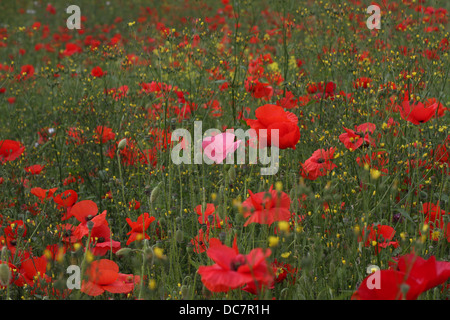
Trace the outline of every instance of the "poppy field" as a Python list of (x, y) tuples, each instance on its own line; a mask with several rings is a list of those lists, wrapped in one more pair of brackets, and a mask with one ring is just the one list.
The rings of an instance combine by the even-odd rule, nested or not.
[(191, 0), (77, 1), (63, 1), (0, 1), (0, 300), (10, 300), (448, 300), (450, 296), (450, 38), (449, 17), (450, 3), (446, 0), (232, 0), (210, 1)]

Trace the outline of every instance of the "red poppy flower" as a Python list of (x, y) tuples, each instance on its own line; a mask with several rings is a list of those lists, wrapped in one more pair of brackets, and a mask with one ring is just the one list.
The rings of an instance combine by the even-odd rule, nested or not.
[(269, 83), (263, 83), (261, 82), (257, 79), (252, 79), (250, 76), (245, 82), (245, 87), (247, 91), (247, 92), (251, 93), (252, 97), (259, 99), (269, 100), (273, 95), (274, 91), (272, 87)]
[(388, 170), (385, 166), (389, 163), (389, 159), (386, 152), (384, 151), (380, 151), (378, 152), (372, 152), (372, 153), (370, 157), (367, 153), (364, 157), (358, 157), (357, 156), (356, 161), (358, 165), (363, 166), (367, 165), (371, 168), (378, 170), (384, 175), (388, 174)]
[[(389, 270), (382, 270), (374, 271), (378, 274), (373, 274), (366, 277), (359, 286), (357, 291), (352, 296), (352, 300), (416, 300), (421, 293), (422, 292), (420, 284), (413, 278), (409, 277), (405, 280), (406, 274), (395, 270), (387, 269)], [(373, 283), (371, 283), (371, 276), (379, 278), (379, 289), (375, 287)], [(407, 285), (408, 289), (406, 296), (404, 295), (403, 290)]]
[(325, 84), (322, 80), (321, 82), (317, 83), (311, 83), (307, 85), (307, 91), (309, 94), (313, 94), (317, 93), (315, 97), (316, 100), (323, 98), (326, 99), (331, 98), (329, 99), (334, 99), (336, 87), (335, 83), (330, 81)]
[(103, 126), (97, 126), (95, 132), (94, 139), (95, 139), (97, 143), (106, 143), (111, 140), (114, 140), (115, 138), (115, 134), (112, 130), (111, 128)]
[(69, 43), (71, 42), (67, 43), (66, 44), (65, 49), (62, 53), (63, 56), (71, 56), (75, 54), (76, 53), (80, 53), (83, 51), (81, 47), (74, 43)]
[(95, 67), (91, 70), (91, 75), (94, 77), (100, 78), (107, 74), (107, 72), (104, 72), (101, 67), (97, 66)]
[(54, 6), (50, 4), (48, 4), (46, 8), (46, 11), (53, 15), (56, 14), (56, 10)]
[(138, 210), (140, 208), (141, 204), (140, 202), (134, 199), (133, 200), (129, 202), (129, 209), (132, 210)]
[(126, 85), (124, 85), (117, 88), (113, 88), (108, 90), (105, 89), (105, 93), (111, 95), (117, 101), (127, 96), (129, 89), (130, 88)]
[(294, 284), (296, 280), (296, 276), (298, 272), (298, 269), (293, 267), (288, 263), (279, 262), (277, 259), (274, 259), (273, 266), (274, 266), (276, 271), (276, 275), (275, 282), (278, 283), (282, 282), (287, 279), (289, 279), (289, 284)]
[(372, 78), (362, 77), (353, 82), (353, 87), (356, 89), (362, 88), (365, 89), (369, 88), (372, 81)]
[(212, 225), (215, 228), (221, 228), (221, 225), (222, 221), (219, 217), (218, 214), (214, 214), (215, 210), (215, 207), (213, 203), (207, 203), (206, 207), (204, 212), (202, 212), (202, 205), (198, 205), (195, 209), (196, 212), (199, 216), (197, 221), (201, 224), (206, 224), (208, 228)]
[(90, 200), (82, 200), (73, 205), (71, 211), (71, 215), (75, 217), (80, 223), (75, 229), (74, 234), (79, 239), (89, 234), (89, 230), (87, 226), (87, 221), (93, 221), (93, 228), (97, 227), (103, 224), (108, 225), (106, 218), (106, 210), (101, 213), (103, 214), (97, 215), (99, 209), (94, 201)]
[(20, 142), (11, 140), (0, 140), (0, 163), (4, 164), (8, 161), (13, 161), (18, 158), (22, 155), (25, 149), (25, 147)]
[(132, 230), (128, 232), (129, 238), (126, 244), (127, 245), (137, 240), (149, 239), (150, 238), (145, 232), (145, 230), (147, 230), (151, 223), (155, 221), (155, 217), (150, 217), (148, 213), (144, 213), (144, 214), (139, 216), (136, 222), (132, 222), (130, 218), (126, 218), (126, 220), (128, 224), (132, 229)]
[(286, 96), (282, 98), (277, 101), (277, 105), (278, 105), (286, 109), (290, 109), (298, 107), (297, 104), (297, 99), (295, 99), (293, 94), (291, 91), (287, 91), (286, 94)]
[(318, 177), (327, 175), (327, 173), (337, 167), (332, 161), (334, 157), (335, 148), (331, 148), (327, 150), (323, 149), (316, 150), (309, 159), (306, 160), (301, 166), (301, 176), (310, 180), (316, 180)]
[(258, 136), (261, 140), (261, 135), (260, 130), (266, 130), (267, 146), (272, 146), (272, 130), (278, 130), (278, 142), (275, 141), (275, 146), (281, 149), (291, 148), (294, 149), (300, 138), (300, 130), (297, 123), (298, 119), (293, 113), (286, 111), (280, 106), (270, 104), (266, 104), (256, 109), (255, 112), (256, 120), (251, 119), (247, 119), (246, 122), (251, 128), (255, 130)]
[(53, 195), (58, 188), (44, 189), (39, 187), (35, 187), (30, 190), (31, 194), (32, 194), (39, 198), (42, 202), (47, 199), (49, 199), (53, 197)]
[(339, 136), (339, 140), (345, 145), (345, 147), (351, 151), (353, 151), (363, 146), (368, 146), (370, 145), (375, 146), (375, 141), (369, 136), (376, 130), (376, 125), (372, 123), (366, 123), (356, 126), (354, 130), (348, 129), (344, 127), (345, 132)]
[(29, 79), (33, 77), (35, 72), (35, 69), (33, 65), (27, 64), (28, 65), (24, 65), (21, 67), (20, 74), (16, 76), (18, 80), (25, 80)]
[(31, 175), (36, 175), (40, 174), (44, 167), (45, 166), (37, 164), (35, 165), (29, 166), (24, 168), (24, 170), (28, 173), (33, 174)]
[(389, 241), (394, 238), (395, 234), (395, 229), (387, 225), (383, 225), (377, 224), (379, 225), (369, 225), (366, 229), (362, 231), (362, 234), (358, 241), (364, 241), (365, 246), (368, 247), (373, 246), (377, 250), (374, 252), (379, 253), (382, 249), (392, 245), (395, 249), (399, 246), (397, 241)]
[(83, 138), (84, 131), (75, 127), (70, 127), (72, 128), (68, 128), (67, 133), (68, 136), (66, 141), (66, 145), (67, 145), (71, 142), (77, 145), (83, 144), (85, 140), (84, 136)]
[(436, 116), (439, 117), (443, 117), (445, 114), (445, 112), (450, 110), (449, 108), (444, 107), (442, 103), (438, 102), (436, 98), (430, 98), (426, 100), (424, 104), (425, 106), (425, 108), (427, 108), (431, 107), (437, 103), (438, 104)]
[(245, 227), (251, 223), (257, 223), (270, 225), (277, 221), (289, 221), (292, 215), (290, 211), (290, 207), (291, 201), (288, 195), (284, 192), (280, 192), (276, 190), (273, 190), (271, 186), (268, 192), (261, 192), (254, 194), (250, 189), (249, 191), (250, 197), (242, 203), (243, 213), (244, 217), (249, 219), (244, 224)]
[(39, 285), (38, 280), (42, 279), (47, 282), (51, 282), (51, 278), (46, 274), (47, 268), (47, 260), (45, 255), (38, 257), (31, 257), (28, 253), (23, 260), (20, 267), (20, 274), (18, 280), (16, 280), (16, 285), (20, 286), (25, 283), (30, 286), (34, 286), (35, 284)]
[(414, 278), (422, 287), (422, 291), (424, 292), (446, 282), (450, 277), (450, 262), (444, 261), (436, 261), (435, 255), (426, 260), (414, 253), (414, 252), (395, 259), (396, 263), (395, 269), (401, 272), (407, 273), (409, 277)]
[(71, 213), (71, 209), (73, 205), (77, 202), (78, 198), (78, 194), (73, 190), (66, 190), (61, 193), (56, 195), (53, 195), (53, 199), (56, 204), (58, 205), (58, 209), (63, 209), (65, 210), (64, 214), (62, 218), (63, 221), (68, 219), (73, 216)]
[(210, 292), (227, 292), (234, 289), (240, 288), (247, 284), (254, 282), (264, 285), (268, 285), (273, 282), (274, 276), (271, 267), (267, 264), (267, 259), (271, 254), (271, 249), (264, 250), (261, 248), (252, 249), (247, 255), (240, 254), (235, 243), (232, 248), (216, 243), (207, 250), (207, 254), (216, 264), (209, 266), (199, 266), (198, 271), (201, 277), (201, 281)]
[[(435, 204), (429, 202), (422, 204), (422, 213), (425, 215), (424, 224), (428, 225), (429, 229), (429, 238), (433, 240), (438, 240), (438, 236), (442, 231), (445, 238), (446, 237), (448, 242), (450, 242), (450, 222), (445, 223), (444, 218), (448, 213), (440, 208), (439, 203)], [(437, 233), (435, 233), (436, 229), (441, 230)]]
[(60, 234), (60, 236), (63, 242), (64, 242), (69, 246), (72, 244), (80, 242), (80, 240), (75, 234), (76, 227), (69, 223), (65, 223), (67, 224), (61, 224), (57, 225), (57, 228)]
[(98, 256), (104, 256), (111, 249), (112, 253), (116, 253), (121, 247), (120, 241), (116, 241), (111, 238), (111, 231), (109, 227), (105, 224), (101, 224), (91, 229), (91, 236), (89, 244), (89, 249), (93, 255)]
[(15, 220), (11, 222), (10, 221), (9, 225), (3, 228), (3, 233), (6, 237), (6, 238), (11, 240), (15, 240), (19, 237), (23, 237), (27, 234), (27, 230), (26, 226), (22, 220)]
[(91, 262), (85, 274), (88, 276), (88, 280), (82, 282), (81, 291), (91, 296), (97, 296), (102, 294), (106, 291), (112, 293), (128, 293), (133, 291), (135, 284), (140, 283), (140, 276), (131, 275), (119, 273), (119, 266), (114, 262), (107, 259), (102, 259)]
[(193, 247), (193, 251), (196, 253), (201, 253), (206, 251), (207, 249), (207, 245), (210, 241), (209, 236), (209, 229), (206, 230), (206, 232), (202, 229), (198, 230), (198, 235), (193, 238), (192, 238), (190, 242)]
[(438, 106), (437, 102), (432, 105), (427, 107), (421, 102), (416, 102), (407, 100), (402, 102), (400, 106), (398, 106), (399, 111), (402, 118), (403, 119), (416, 125), (420, 125), (421, 123), (425, 123), (429, 121), (436, 113)]
[[(424, 292), (446, 282), (450, 277), (450, 262), (442, 261), (436, 261), (435, 256), (431, 256), (427, 261), (414, 253), (413, 253), (394, 258), (395, 262), (390, 265), (390, 269), (386, 270), (378, 270), (376, 274), (370, 275), (363, 280), (357, 291), (353, 294), (352, 299), (365, 300), (415, 300)], [(375, 287), (372, 279), (377, 277), (379, 281), (379, 286)]]

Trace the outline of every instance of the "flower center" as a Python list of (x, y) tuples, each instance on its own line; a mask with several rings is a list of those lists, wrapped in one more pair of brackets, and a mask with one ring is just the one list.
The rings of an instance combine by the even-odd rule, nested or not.
[(236, 271), (237, 271), (240, 266), (245, 264), (246, 263), (245, 258), (242, 254), (238, 254), (232, 261), (230, 265), (231, 270)]

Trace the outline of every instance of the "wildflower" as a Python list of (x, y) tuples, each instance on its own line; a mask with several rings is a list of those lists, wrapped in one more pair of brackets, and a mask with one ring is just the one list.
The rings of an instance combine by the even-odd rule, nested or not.
[(299, 119), (293, 113), (286, 111), (280, 106), (270, 104), (266, 104), (256, 109), (255, 112), (256, 120), (251, 119), (247, 119), (246, 122), (249, 126), (257, 132), (258, 137), (260, 137), (260, 130), (267, 130), (267, 146), (271, 146), (272, 142), (272, 130), (278, 130), (279, 141), (274, 144), (281, 149), (285, 149), (290, 148), (294, 149), (300, 138), (300, 130), (297, 123)]
[(137, 236), (139, 235), (145, 239), (150, 239), (149, 235), (144, 232), (148, 229), (148, 228), (152, 222), (156, 221), (155, 217), (150, 217), (148, 212), (147, 214), (147, 212), (142, 215), (141, 215), (137, 218), (136, 222), (132, 222), (130, 218), (126, 218), (128, 225), (133, 229), (127, 233), (129, 237), (126, 244), (127, 246), (131, 243), (137, 240)]
[(270, 225), (276, 221), (288, 221), (291, 217), (290, 207), (291, 201), (288, 195), (284, 192), (279, 192), (272, 189), (272, 185), (268, 192), (261, 192), (254, 194), (250, 189), (249, 191), (250, 197), (242, 203), (243, 214), (245, 218), (248, 218), (244, 225), (245, 227), (251, 223), (257, 223)]
[(248, 254), (240, 254), (237, 248), (236, 241), (234, 241), (233, 247), (229, 247), (217, 242), (207, 250), (207, 256), (216, 263), (210, 266), (200, 266), (197, 272), (201, 275), (201, 280), (205, 287), (212, 292), (227, 292), (234, 289), (240, 288), (247, 284), (256, 283), (263, 285), (268, 285), (273, 282), (274, 276), (272, 271), (266, 260), (272, 254), (270, 249), (264, 250), (261, 248), (252, 249)]
[(436, 113), (438, 106), (437, 102), (429, 106), (425, 106), (422, 102), (418, 102), (412, 101), (407, 100), (402, 102), (400, 106), (398, 106), (402, 119), (417, 125), (428, 122)]
[(356, 126), (354, 130), (343, 127), (346, 132), (339, 136), (339, 140), (343, 143), (345, 147), (351, 151), (353, 151), (363, 146), (367, 147), (370, 145), (374, 146), (375, 144), (374, 140), (369, 136), (374, 132), (376, 128), (375, 124), (371, 123), (366, 123)]
[(25, 147), (23, 146), (21, 142), (10, 140), (0, 140), (0, 164), (4, 164), (9, 161), (13, 161), (20, 157), (24, 152), (25, 151)]
[(91, 296), (97, 296), (102, 294), (106, 291), (112, 293), (128, 293), (133, 291), (135, 285), (140, 282), (140, 276), (136, 276), (131, 274), (125, 274), (119, 273), (119, 266), (114, 262), (107, 259), (100, 259), (92, 262), (86, 271), (86, 275), (88, 276), (88, 280), (83, 280), (81, 288), (81, 291)]
[(310, 180), (316, 180), (318, 177), (327, 175), (327, 173), (337, 167), (332, 161), (334, 157), (335, 148), (331, 148), (327, 150), (323, 149), (316, 150), (309, 159), (306, 160), (301, 166), (301, 176)]

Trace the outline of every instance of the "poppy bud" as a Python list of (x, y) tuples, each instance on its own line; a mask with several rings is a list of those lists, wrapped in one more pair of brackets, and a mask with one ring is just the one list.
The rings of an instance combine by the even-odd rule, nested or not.
[(7, 261), (7, 255), (8, 251), (6, 250), (8, 250), (6, 246), (4, 246), (1, 251), (1, 261)]
[(145, 248), (144, 253), (148, 261), (152, 263), (153, 261), (153, 252), (152, 248), (148, 247), (149, 248)]
[(126, 147), (127, 143), (127, 139), (125, 138), (121, 140), (118, 145), (118, 150), (122, 150)]
[(159, 182), (157, 186), (152, 190), (150, 197), (150, 203), (154, 203), (154, 202), (158, 196), (160, 191), (160, 186), (162, 182)]
[(133, 250), (129, 248), (121, 248), (123, 249), (119, 249), (116, 253), (116, 255), (120, 257), (126, 256)]
[(236, 177), (236, 173), (234, 165), (233, 167), (232, 165), (228, 171), (229, 178), (231, 182), (235, 182), (234, 181)]
[(1, 264), (0, 265), (0, 285), (4, 286), (8, 286), (11, 278), (11, 273), (8, 264), (4, 263), (3, 263)]
[(176, 232), (176, 233), (175, 237), (177, 242), (180, 243), (182, 243), (184, 238), (184, 234), (182, 230), (178, 229)]
[(182, 285), (181, 289), (180, 292), (181, 290), (182, 299), (185, 300), (189, 300), (190, 294), (189, 290), (189, 286), (185, 285)]

